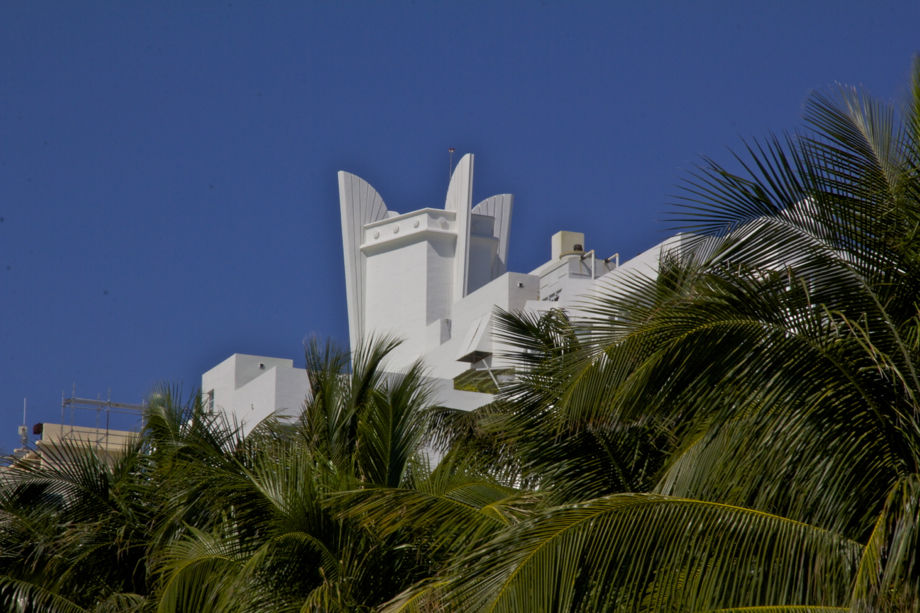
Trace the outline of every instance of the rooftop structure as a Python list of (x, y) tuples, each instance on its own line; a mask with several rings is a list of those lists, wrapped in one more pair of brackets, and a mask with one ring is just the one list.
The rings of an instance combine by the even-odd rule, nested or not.
[(295, 369), (291, 359), (234, 354), (204, 374), (202, 380), (203, 401), (207, 409), (224, 411), (230, 419), (230, 423), (239, 426), (246, 432), (270, 415), (297, 416), (310, 386), (305, 369)]
[[(29, 440), (24, 403), (23, 425), (19, 427), (21, 447), (12, 453), (13, 463), (24, 462), (54, 464), (71, 461), (75, 450), (92, 449), (105, 461), (112, 462), (140, 437), (139, 431), (143, 426), (145, 406), (108, 400), (77, 398), (74, 392), (69, 398), (62, 395), (61, 423), (37, 423), (32, 428), (32, 435), (39, 437), (33, 447), (29, 447)], [(111, 427), (112, 414), (117, 414), (116, 423), (122, 426), (133, 421), (134, 430), (122, 430)], [(95, 427), (82, 425), (95, 415)], [(70, 414), (68, 424), (66, 419), (68, 410)]]
[(33, 426), (33, 434), (40, 437), (35, 443), (34, 448), (17, 450), (13, 466), (24, 464), (48, 466), (58, 466), (73, 463), (85, 449), (94, 451), (97, 457), (110, 464), (123, 454), (129, 446), (139, 440), (140, 434), (135, 431), (126, 431), (95, 427), (77, 426), (68, 424), (38, 423)]

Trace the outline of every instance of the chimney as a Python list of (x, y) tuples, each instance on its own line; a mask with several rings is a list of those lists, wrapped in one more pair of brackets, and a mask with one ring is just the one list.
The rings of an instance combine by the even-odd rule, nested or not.
[(584, 238), (584, 234), (578, 232), (560, 231), (553, 235), (551, 240), (552, 248), (552, 256), (551, 261), (557, 260), (565, 254), (576, 252), (583, 252)]

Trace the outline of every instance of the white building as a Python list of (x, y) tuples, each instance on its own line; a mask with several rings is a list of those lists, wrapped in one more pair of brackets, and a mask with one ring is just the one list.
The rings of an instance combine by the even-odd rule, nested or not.
[[(343, 171), (338, 173), (350, 337), (352, 347), (365, 335), (393, 334), (404, 341), (391, 355), (387, 368), (395, 373), (422, 357), (434, 381), (442, 405), (469, 411), (491, 401), (497, 382), (509, 373), (499, 357), (503, 349), (493, 335), (493, 312), (496, 306), (507, 311), (543, 311), (555, 307), (570, 309), (605, 286), (616, 283), (626, 269), (655, 275), (660, 254), (680, 242), (679, 235), (620, 265), (619, 256), (585, 251), (582, 233), (562, 231), (551, 237), (551, 260), (527, 274), (506, 271), (514, 196), (507, 194), (495, 195), (472, 206), (474, 156), (470, 153), (461, 159), (452, 176), (443, 208), (427, 208), (406, 213), (390, 210), (375, 189), (361, 178)], [(297, 414), (309, 387), (305, 371), (294, 368), (291, 360), (236, 354), (203, 375), (202, 387), (209, 403), (232, 414), (247, 430), (270, 413)]]
[(247, 433), (261, 421), (273, 413), (283, 417), (297, 416), (310, 386), (306, 371), (294, 367), (293, 360), (240, 354), (234, 354), (202, 375), (202, 387), (203, 399), (208, 409), (225, 411), (230, 419), (231, 424), (237, 424)]

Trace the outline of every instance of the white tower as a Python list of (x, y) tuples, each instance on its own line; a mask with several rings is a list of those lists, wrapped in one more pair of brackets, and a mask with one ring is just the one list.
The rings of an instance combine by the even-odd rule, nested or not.
[(468, 154), (461, 159), (452, 175), (443, 209), (426, 208), (403, 214), (388, 210), (382, 198), (367, 182), (350, 173), (339, 171), (339, 185), (350, 336), (352, 347), (367, 333), (394, 334), (405, 341), (392, 356), (391, 366), (397, 367), (409, 364), (427, 350), (448, 340), (451, 334), (451, 316), (453, 305), (506, 272), (513, 195), (507, 194), (492, 196), (472, 208), (473, 154)]

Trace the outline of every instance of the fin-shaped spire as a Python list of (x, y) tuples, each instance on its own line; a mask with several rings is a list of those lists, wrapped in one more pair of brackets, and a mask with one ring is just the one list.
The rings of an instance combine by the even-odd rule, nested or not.
[(350, 339), (353, 348), (364, 335), (365, 283), (365, 263), (360, 248), (363, 241), (364, 225), (383, 219), (387, 216), (387, 208), (381, 196), (371, 185), (356, 175), (341, 170), (338, 174), (345, 267)]
[(509, 245), (510, 229), (513, 204), (513, 194), (499, 194), (491, 197), (477, 204), (471, 211), (475, 214), (490, 216), (494, 218), (493, 235), (499, 242), (495, 261), (491, 273), (491, 279), (496, 279), (507, 271), (507, 261)]
[(453, 291), (453, 301), (456, 302), (466, 296), (468, 284), (468, 272), (473, 173), (474, 161), (474, 154), (466, 154), (458, 163), (452, 175), (445, 203), (445, 210), (451, 210), (456, 212), (457, 235)]

